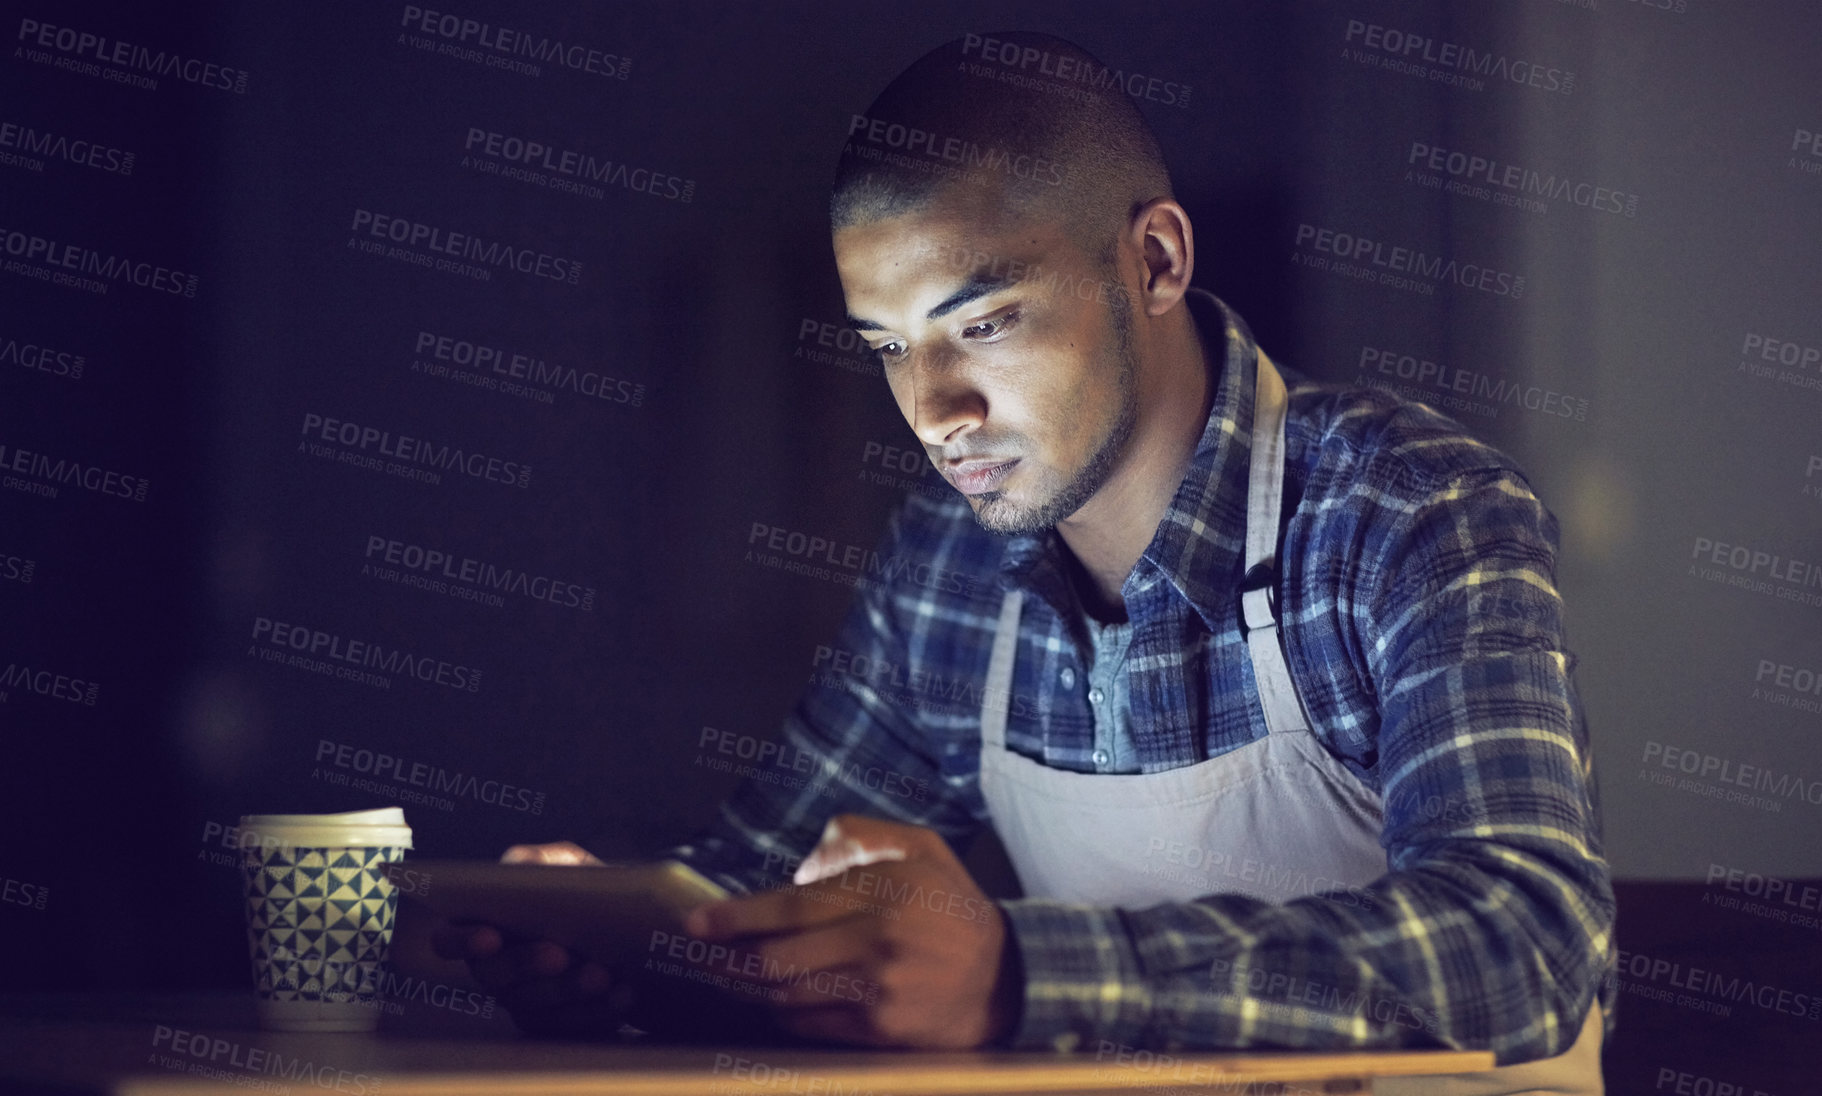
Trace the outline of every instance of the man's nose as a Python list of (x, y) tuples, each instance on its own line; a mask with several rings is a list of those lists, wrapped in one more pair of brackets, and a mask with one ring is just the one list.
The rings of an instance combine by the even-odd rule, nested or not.
[(937, 447), (952, 444), (966, 433), (984, 423), (988, 408), (984, 396), (965, 373), (961, 356), (937, 351), (914, 363), (910, 380), (911, 402), (905, 413), (916, 435), (928, 446)]

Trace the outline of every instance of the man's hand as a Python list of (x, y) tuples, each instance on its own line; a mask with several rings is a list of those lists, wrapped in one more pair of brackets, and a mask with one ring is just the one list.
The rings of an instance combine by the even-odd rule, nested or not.
[[(548, 941), (507, 943), (496, 928), (487, 925), (443, 923), (432, 932), (432, 947), (443, 958), (467, 960), (478, 982), (512, 1013), (515, 1023), (527, 1032), (556, 1035), (612, 1034), (630, 1005), (630, 987), (614, 984), (606, 969)], [(503, 854), (501, 862), (599, 866), (602, 862), (573, 842), (514, 846)]]
[(980, 890), (940, 836), (925, 828), (855, 815), (839, 815), (830, 827), (842, 853), (840, 861), (819, 845), (818, 862), (858, 864), (817, 882), (708, 904), (691, 911), (687, 930), (706, 941), (728, 943), (743, 954), (737, 973), (775, 986), (774, 1012), (779, 1027), (802, 1036), (868, 1045), (950, 1049), (973, 1048), (1002, 1039), (1015, 1028), (1023, 998), (1023, 978), (1002, 911)]
[(501, 856), (501, 863), (516, 863), (582, 866), (603, 866), (604, 862), (573, 842), (563, 841), (537, 845), (518, 845), (508, 848)]

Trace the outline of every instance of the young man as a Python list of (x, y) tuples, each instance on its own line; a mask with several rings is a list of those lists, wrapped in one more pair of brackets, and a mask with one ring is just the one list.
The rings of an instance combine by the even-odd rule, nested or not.
[[(1613, 905), (1583, 727), (1553, 579), (1557, 526), (1510, 461), (1428, 408), (1378, 392), (1316, 386), (1268, 361), (1237, 316), (1192, 283), (1195, 239), (1151, 134), (1126, 98), (1089, 80), (997, 79), (995, 65), (963, 64), (974, 39), (932, 50), (853, 121), (831, 204), (834, 251), (852, 323), (878, 352), (898, 407), (956, 496), (910, 496), (892, 518), (880, 555), (929, 566), (861, 590), (835, 644), (848, 671), (822, 675), (786, 721), (784, 749), (813, 759), (828, 781), (746, 782), (707, 831), (674, 853), (744, 896), (696, 910), (691, 932), (750, 954), (778, 994), (769, 1014), (788, 1033), (870, 1045), (1095, 1048), (1450, 1046), (1494, 1049), (1502, 1069), (1398, 1091), (1598, 1093), (1603, 1016), (1610, 1014)], [(447, 941), (532, 1023), (579, 1015), (613, 980), (548, 946), (507, 955), (487, 936)], [(991, 825), (1005, 845), (1027, 897), (990, 903), (951, 851)], [(1105, 71), (1077, 47), (1034, 35), (995, 35), (1016, 56), (1042, 55), (1044, 73)], [(549, 845), (519, 857), (586, 856)], [(836, 975), (867, 993), (830, 993)]]

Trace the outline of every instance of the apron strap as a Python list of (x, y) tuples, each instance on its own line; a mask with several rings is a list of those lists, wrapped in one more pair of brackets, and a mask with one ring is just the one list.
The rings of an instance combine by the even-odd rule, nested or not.
[(1243, 575), (1240, 597), (1242, 628), (1248, 644), (1256, 685), (1270, 735), (1309, 730), (1309, 725), (1286, 660), (1276, 614), (1276, 588), (1281, 579), (1274, 556), (1280, 518), (1285, 452), (1285, 417), (1288, 400), (1284, 382), (1262, 350), (1256, 351), (1257, 368), (1251, 442)]
[(1005, 592), (991, 652), (988, 673), (982, 696), (981, 732), (983, 748), (1004, 748), (1004, 733), (1012, 692), (1012, 678), (1024, 591), (1014, 588)]

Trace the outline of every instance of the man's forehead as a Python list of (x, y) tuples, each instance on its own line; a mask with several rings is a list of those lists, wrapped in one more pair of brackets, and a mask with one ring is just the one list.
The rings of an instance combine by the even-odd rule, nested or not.
[(1028, 232), (1003, 235), (996, 238), (964, 233), (925, 236), (906, 232), (897, 245), (881, 242), (840, 259), (843, 288), (850, 310), (849, 324), (862, 331), (891, 329), (902, 321), (934, 321), (976, 300), (1043, 276), (1045, 271), (1058, 265), (1053, 238)]
[(850, 297), (898, 296), (914, 289), (924, 296), (942, 289), (943, 295), (989, 284), (1002, 289), (1026, 278), (1033, 267), (1062, 260), (1057, 249), (1070, 243), (1061, 226), (1009, 215), (971, 221), (964, 211), (923, 209), (839, 230), (834, 239), (837, 263), (845, 292)]

